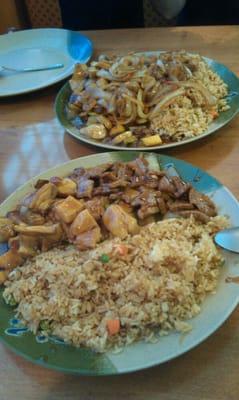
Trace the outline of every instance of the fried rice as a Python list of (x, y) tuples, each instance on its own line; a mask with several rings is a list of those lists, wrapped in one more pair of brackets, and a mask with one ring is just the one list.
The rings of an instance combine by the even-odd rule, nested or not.
[[(110, 239), (99, 244), (95, 249), (81, 252), (71, 245), (59, 247), (38, 255), (10, 273), (3, 295), (6, 301), (13, 297), (17, 304), (17, 316), (36, 334), (43, 321), (47, 327), (43, 333), (55, 335), (76, 346), (83, 346), (102, 352), (112, 349), (116, 350), (140, 339), (151, 341), (172, 331), (186, 332), (191, 329), (189, 320), (201, 312), (201, 305), (207, 295), (215, 292), (223, 260), (222, 256), (213, 241), (213, 234), (228, 225), (227, 218), (218, 215), (204, 225), (197, 222), (192, 217), (188, 219), (173, 218), (151, 224), (142, 228), (140, 233), (122, 240), (118, 238)], [(117, 319), (121, 322), (118, 334), (110, 335), (107, 329), (107, 321)], [(123, 256), (116, 251), (121, 244), (127, 246), (128, 252)], [(102, 255), (108, 256), (102, 260)]]
[[(193, 92), (193, 99), (187, 96), (180, 96), (168, 107), (163, 109), (158, 117), (152, 121), (151, 126), (155, 131), (161, 134), (166, 133), (171, 140), (178, 141), (197, 136), (206, 131), (217, 115), (217, 114), (211, 112), (211, 110), (204, 107), (200, 93)], [(210, 66), (203, 58), (196, 54), (191, 54), (183, 53), (183, 59), (189, 62), (192, 58), (197, 65), (197, 69), (193, 72), (192, 81), (199, 82), (214, 96), (215, 96), (217, 104), (216, 109), (218, 113), (226, 111), (230, 108), (225, 98), (228, 93), (228, 89), (227, 85), (220, 77), (217, 73), (212, 70)], [(181, 62), (181, 56), (179, 52), (178, 58)], [(167, 60), (167, 54), (163, 57)]]

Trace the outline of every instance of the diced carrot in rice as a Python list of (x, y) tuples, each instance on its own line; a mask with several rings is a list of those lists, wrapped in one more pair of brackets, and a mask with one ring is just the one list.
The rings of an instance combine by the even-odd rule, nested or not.
[(111, 334), (111, 336), (116, 334), (119, 333), (120, 329), (120, 320), (118, 319), (112, 319), (107, 321), (107, 329), (110, 336)]

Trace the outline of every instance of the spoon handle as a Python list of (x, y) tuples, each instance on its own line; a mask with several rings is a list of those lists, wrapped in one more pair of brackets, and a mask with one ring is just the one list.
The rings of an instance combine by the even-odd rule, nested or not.
[(33, 68), (25, 68), (24, 67), (23, 72), (30, 72), (37, 71), (50, 70), (62, 68), (65, 65), (61, 63), (57, 63), (59, 64), (55, 64), (47, 67)]
[(51, 70), (61, 68), (65, 65), (61, 63), (57, 63), (49, 66), (41, 67), (36, 68), (38, 67), (29, 68), (17, 69), (4, 66), (1, 66), (2, 70), (10, 71), (15, 72), (33, 72), (38, 71)]

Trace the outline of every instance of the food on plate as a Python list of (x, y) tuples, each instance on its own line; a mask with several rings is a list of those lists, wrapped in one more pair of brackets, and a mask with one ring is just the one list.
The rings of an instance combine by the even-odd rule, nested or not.
[(187, 332), (191, 329), (189, 320), (201, 311), (201, 305), (207, 295), (215, 291), (223, 259), (213, 240), (214, 233), (228, 225), (226, 218), (221, 216), (211, 217), (205, 225), (192, 218), (172, 218), (147, 225), (134, 235), (129, 235), (123, 239), (119, 237), (108, 239), (98, 244), (95, 248), (80, 252), (74, 245), (62, 245), (27, 260), (24, 265), (13, 270), (9, 275), (3, 295), (6, 302), (10, 305), (16, 307), (17, 316), (35, 333), (40, 332), (44, 335), (54, 335), (73, 345), (86, 347), (102, 352), (112, 349), (117, 351), (124, 346), (141, 339), (151, 342), (172, 331)]
[(35, 191), (26, 195), (15, 208), (0, 219), (0, 241), (8, 242), (9, 250), (0, 256), (0, 283), (4, 283), (3, 297), (8, 305), (14, 307), (17, 316), (34, 334), (54, 335), (73, 345), (87, 347), (99, 352), (110, 350), (118, 351), (126, 345), (141, 339), (152, 342), (171, 331), (186, 332), (190, 330), (189, 319), (198, 314), (206, 295), (215, 291), (223, 257), (214, 243), (213, 237), (216, 232), (228, 226), (228, 220), (222, 216), (218, 216), (215, 204), (208, 196), (195, 190), (191, 185), (172, 173), (172, 165), (166, 170), (160, 169), (157, 158), (150, 154), (125, 162), (104, 163), (90, 168), (77, 167), (65, 177), (52, 176), (48, 179), (39, 179), (35, 185)]
[(78, 129), (82, 135), (100, 142), (118, 146), (135, 147), (151, 147), (184, 140), (202, 134), (219, 114), (229, 108), (225, 98), (229, 92), (226, 83), (217, 75), (200, 55), (180, 51), (178, 52), (163, 52), (157, 55), (131, 54), (123, 56), (99, 56), (98, 61), (91, 61), (89, 65), (77, 64), (70, 82), (72, 93), (66, 107), (67, 116)]
[(4, 281), (11, 270), (17, 266), (23, 264), (26, 259), (34, 256), (40, 252), (44, 252), (62, 243), (72, 243), (80, 250), (95, 248), (98, 243), (110, 237), (118, 237), (122, 239), (140, 232), (140, 227), (159, 219), (165, 218), (169, 212), (184, 217), (194, 216), (196, 220), (206, 223), (217, 214), (216, 207), (210, 198), (204, 194), (197, 192), (190, 184), (185, 182), (178, 176), (169, 177), (167, 171), (160, 170), (156, 159), (154, 157), (154, 167), (150, 168), (149, 161), (153, 163), (150, 154), (147, 158), (141, 156), (127, 163), (119, 162), (102, 164), (91, 168), (76, 168), (67, 177), (58, 177), (54, 176), (49, 179), (38, 180), (35, 186), (36, 190), (28, 195), (20, 201), (15, 210), (8, 212), (6, 216), (0, 218), (0, 242), (8, 242), (9, 250), (4, 254), (0, 256), (0, 266), (2, 273), (0, 277), (0, 282)]

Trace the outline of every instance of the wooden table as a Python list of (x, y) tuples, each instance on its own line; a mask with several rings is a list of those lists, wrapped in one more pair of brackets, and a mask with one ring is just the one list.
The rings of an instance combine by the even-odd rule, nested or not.
[[(160, 366), (128, 375), (108, 377), (75, 377), (44, 369), (25, 361), (0, 345), (0, 400), (57, 400), (74, 399), (91, 400), (95, 399), (104, 400), (162, 399), (169, 400), (239, 400), (239, 326), (238, 322), (239, 310), (237, 309), (223, 326), (211, 337), (193, 350), (175, 360)], [(0, 100), (0, 200), (4, 199), (26, 180), (54, 165), (76, 157), (97, 152), (97, 148), (87, 146), (70, 137), (59, 125), (55, 116), (53, 107), (56, 94), (62, 83), (28, 95)], [(224, 63), (236, 73), (239, 73), (239, 27), (213, 27), (161, 28), (88, 32), (86, 33), (94, 41), (95, 54), (116, 52), (123, 53), (134, 50), (181, 49), (198, 52)], [(239, 154), (239, 119), (237, 116), (232, 122), (215, 134), (194, 144), (170, 150), (164, 153), (183, 159), (203, 168), (220, 180), (239, 198), (238, 164)]]

